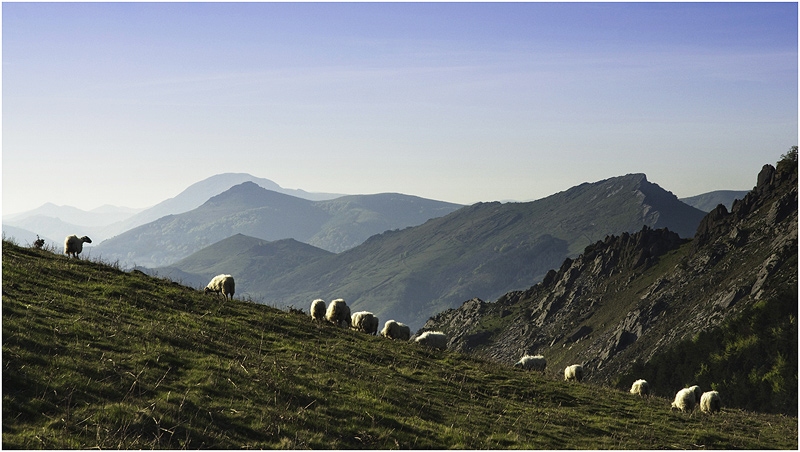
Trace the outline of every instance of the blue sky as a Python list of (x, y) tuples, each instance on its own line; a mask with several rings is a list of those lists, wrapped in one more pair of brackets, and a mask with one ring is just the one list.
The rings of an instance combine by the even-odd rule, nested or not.
[(466, 204), (482, 201), (538, 199), (576, 185), (636, 172), (681, 197), (722, 189), (750, 190), (763, 163), (773, 163), (798, 140), (798, 5), (794, 3), (2, 3), (3, 157), (3, 214), (21, 212), (51, 202), (90, 209), (106, 204), (144, 208), (176, 195), (192, 183), (222, 172), (244, 172), (273, 180), (284, 187), (338, 193), (398, 192)]

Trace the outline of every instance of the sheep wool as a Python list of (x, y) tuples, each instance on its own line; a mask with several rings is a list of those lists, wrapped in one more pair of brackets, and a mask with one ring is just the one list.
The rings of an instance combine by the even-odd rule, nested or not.
[(700, 402), (700, 407), (703, 412), (712, 413), (720, 411), (721, 407), (721, 402), (719, 393), (716, 391), (710, 391), (702, 394)]
[(351, 325), (351, 312), (345, 301), (342, 299), (334, 299), (329, 306), (325, 316), (326, 320), (337, 326), (342, 326), (342, 324)]
[(235, 291), (235, 283), (234, 279), (231, 275), (221, 274), (216, 276), (212, 279), (204, 290), (204, 293), (212, 293), (222, 294), (227, 301), (229, 296), (232, 301)]
[(646, 380), (640, 379), (635, 381), (632, 386), (630, 390), (631, 394), (643, 396), (648, 395), (650, 391), (649, 388), (649, 384)]
[(360, 311), (355, 313), (351, 317), (351, 328), (370, 334), (372, 334), (372, 328), (375, 318), (373, 313), (365, 311)]
[(692, 411), (696, 404), (696, 397), (693, 390), (689, 388), (684, 388), (679, 391), (676, 395), (674, 400), (671, 405), (672, 408), (677, 408), (683, 412)]
[(379, 318), (373, 316), (369, 321), (367, 327), (367, 333), (373, 335), (377, 335), (379, 324)]
[(77, 235), (72, 235), (67, 237), (66, 236), (64, 248), (65, 250), (65, 254), (69, 257), (73, 257), (78, 258), (78, 256), (82, 251), (83, 243), (93, 243), (89, 237), (85, 236), (79, 238)]
[(443, 350), (447, 350), (447, 338), (445, 334), (441, 332), (433, 331), (426, 331), (416, 338), (414, 342), (434, 348), (437, 348)]
[(386, 337), (391, 339), (408, 341), (410, 338), (410, 327), (402, 323), (398, 322), (394, 320), (390, 320), (385, 323), (384, 329), (380, 332), (381, 336)]
[(524, 355), (518, 362), (514, 364), (514, 367), (521, 367), (522, 369), (529, 370), (544, 371), (546, 367), (546, 359), (541, 355), (537, 355), (533, 356), (529, 355)]
[(696, 385), (688, 388), (688, 389), (692, 391), (695, 396), (695, 405), (697, 405), (700, 403), (703, 392), (700, 388), (700, 387)]
[(316, 299), (312, 301), (310, 312), (313, 320), (320, 321), (324, 320), (326, 312), (326, 302), (322, 299)]
[(579, 382), (582, 380), (584, 372), (582, 365), (578, 364), (574, 364), (566, 368), (564, 373), (565, 377), (565, 381), (570, 381), (574, 380)]

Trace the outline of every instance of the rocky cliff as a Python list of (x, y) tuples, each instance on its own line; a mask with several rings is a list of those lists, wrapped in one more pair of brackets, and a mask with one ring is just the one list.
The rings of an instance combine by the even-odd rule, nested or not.
[[(793, 305), (796, 320), (797, 303), (797, 161), (778, 170), (767, 164), (759, 174), (755, 188), (743, 199), (734, 203), (730, 212), (721, 204), (703, 219), (693, 240), (683, 240), (670, 230), (645, 228), (635, 233), (608, 237), (587, 247), (577, 259), (566, 259), (558, 270), (551, 270), (540, 283), (524, 291), (511, 292), (490, 303), (475, 299), (432, 317), (421, 330), (440, 330), (448, 333), (450, 349), (477, 353), (506, 364), (511, 364), (525, 354), (544, 354), (548, 360), (548, 372), (556, 376), (570, 363), (583, 363), (590, 381), (612, 384), (635, 363), (646, 362), (683, 340), (713, 329), (754, 304), (768, 299)], [(677, 387), (685, 382), (673, 382)]]

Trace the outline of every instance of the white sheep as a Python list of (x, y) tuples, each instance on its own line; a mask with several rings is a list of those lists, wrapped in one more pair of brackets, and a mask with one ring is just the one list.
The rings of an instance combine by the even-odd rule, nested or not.
[(697, 402), (696, 396), (693, 389), (688, 388), (684, 388), (677, 392), (674, 400), (671, 405), (671, 408), (676, 408), (684, 412), (693, 410)]
[(564, 373), (565, 381), (569, 381), (574, 380), (579, 382), (583, 379), (584, 371), (582, 365), (578, 364), (574, 364), (566, 368)]
[(702, 394), (700, 402), (700, 407), (703, 412), (711, 413), (720, 411), (721, 407), (721, 400), (718, 391), (710, 391)]
[(410, 327), (402, 323), (398, 322), (394, 320), (390, 320), (386, 322), (384, 327), (380, 333), (381, 336), (393, 339), (408, 341), (410, 338)]
[(216, 276), (212, 279), (204, 290), (204, 293), (212, 293), (222, 294), (227, 301), (229, 295), (232, 301), (235, 291), (235, 283), (234, 279), (231, 275), (221, 274)]
[(533, 356), (529, 355), (524, 355), (518, 362), (514, 364), (514, 367), (521, 367), (522, 369), (529, 370), (544, 371), (546, 367), (546, 359), (541, 355), (537, 355)]
[(78, 256), (82, 251), (83, 247), (83, 243), (93, 243), (89, 237), (85, 236), (79, 238), (77, 235), (72, 235), (67, 237), (66, 236), (64, 247), (65, 253), (69, 257), (73, 257), (78, 258)]
[(436, 331), (426, 331), (416, 338), (414, 342), (434, 348), (437, 348), (443, 350), (447, 350), (447, 337), (444, 333)]
[(342, 326), (343, 323), (349, 326), (351, 323), (351, 312), (345, 301), (342, 299), (334, 299), (328, 307), (325, 315), (325, 319), (337, 326)]
[(326, 312), (326, 304), (324, 300), (320, 299), (316, 299), (312, 301), (310, 311), (312, 319), (316, 321), (320, 321), (324, 320)]
[(365, 311), (359, 311), (351, 315), (351, 328), (370, 334), (376, 334), (378, 322), (373, 313)]
[(638, 395), (642, 396), (649, 395), (650, 391), (649, 384), (646, 380), (642, 379), (638, 379), (640, 380), (635, 381), (632, 386), (630, 390), (630, 394)]

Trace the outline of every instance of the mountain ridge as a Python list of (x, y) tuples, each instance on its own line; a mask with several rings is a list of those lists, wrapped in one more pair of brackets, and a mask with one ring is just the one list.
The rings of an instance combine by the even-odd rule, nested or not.
[[(774, 361), (747, 368), (746, 372), (757, 372), (757, 381), (747, 383), (751, 386), (772, 385), (766, 374), (791, 379), (791, 363), (781, 364), (786, 356), (797, 357), (797, 165), (795, 157), (794, 168), (765, 166), (758, 175), (756, 187), (729, 210), (720, 205), (701, 220), (694, 238), (685, 240), (669, 230), (645, 228), (634, 234), (611, 235), (587, 247), (576, 259), (568, 259), (529, 289), (510, 292), (490, 303), (475, 299), (431, 317), (421, 330), (440, 330), (450, 335), (449, 348), (480, 355), (509, 365), (525, 354), (544, 354), (556, 369), (573, 362), (582, 362), (590, 381), (629, 387), (633, 379), (647, 377), (656, 392), (666, 396), (674, 387), (676, 378), (731, 394), (732, 402), (749, 409), (797, 410), (796, 362), (794, 358), (794, 384), (788, 380), (785, 387), (796, 389), (754, 399), (735, 382), (752, 377), (730, 376), (725, 378), (704, 370), (722, 358), (708, 357), (675, 374), (679, 362), (695, 361), (678, 355), (675, 361), (657, 368), (672, 377), (660, 379), (650, 362), (680, 344), (690, 350), (693, 336), (703, 331), (715, 331), (770, 302), (768, 310), (793, 310), (796, 315), (761, 330), (776, 331), (785, 339), (754, 354)], [(636, 362), (641, 373), (631, 372)]]
[[(167, 266), (205, 247), (238, 233), (270, 241), (292, 238), (335, 253), (357, 245), (370, 236), (389, 228), (404, 227), (420, 223), (433, 216), (453, 211), (462, 206), (400, 194), (388, 196), (389, 202), (382, 212), (364, 207), (364, 203), (383, 204), (379, 199), (386, 200), (387, 195), (352, 195), (324, 201), (312, 201), (268, 190), (248, 180), (209, 199), (197, 208), (183, 213), (164, 217), (133, 229), (100, 243), (94, 250), (105, 259), (118, 260), (124, 265), (135, 265), (153, 268)], [(392, 207), (400, 204), (406, 207), (398, 210)], [(417, 207), (413, 212), (407, 208), (409, 204)]]
[(372, 236), (360, 245), (346, 251), (311, 262), (290, 272), (274, 275), (265, 272), (257, 287), (248, 288), (254, 299), (277, 306), (304, 306), (315, 298), (345, 298), (355, 309), (372, 311), (385, 320), (393, 318), (418, 328), (433, 314), (458, 305), (475, 296), (498, 297), (510, 290), (522, 288), (542, 279), (549, 270), (559, 266), (565, 257), (577, 254), (595, 239), (609, 233), (640, 230), (643, 224), (666, 224), (693, 233), (704, 213), (682, 203), (674, 195), (647, 181), (644, 174), (632, 174), (580, 185), (543, 199), (526, 203), (477, 203), (403, 230), (389, 230)]

